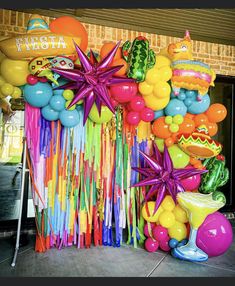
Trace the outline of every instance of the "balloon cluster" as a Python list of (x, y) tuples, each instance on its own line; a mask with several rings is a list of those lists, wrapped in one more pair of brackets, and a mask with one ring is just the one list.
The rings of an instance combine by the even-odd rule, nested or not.
[[(181, 241), (187, 238), (188, 234), (187, 226), (188, 220), (187, 213), (177, 204), (175, 204), (171, 196), (167, 195), (162, 202), (159, 207), (156, 213), (154, 215), (155, 203), (156, 202), (150, 201), (144, 204), (142, 210), (142, 215), (147, 223), (144, 228), (144, 234), (148, 237), (145, 242), (145, 247), (147, 251), (156, 251), (159, 245), (162, 250), (166, 251), (170, 251), (169, 243), (170, 239), (176, 239), (177, 241)], [(152, 223), (151, 227), (149, 227), (148, 223)]]

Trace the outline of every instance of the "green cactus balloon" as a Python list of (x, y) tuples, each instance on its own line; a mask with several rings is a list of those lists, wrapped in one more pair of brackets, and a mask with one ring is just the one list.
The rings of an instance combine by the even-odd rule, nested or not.
[(124, 59), (125, 59), (128, 64), (127, 76), (131, 78), (135, 79), (139, 82), (141, 82), (145, 80), (145, 75), (146, 77), (147, 70), (153, 67), (156, 61), (155, 52), (149, 48), (149, 41), (145, 38), (146, 37), (140, 36), (136, 38), (135, 39), (131, 45), (131, 41), (127, 41), (123, 44), (122, 49), (122, 54)]
[(213, 193), (220, 187), (221, 187), (227, 183), (229, 179), (229, 172), (228, 168), (225, 167), (225, 160), (224, 156), (220, 155), (217, 156), (212, 158), (206, 159), (203, 163), (203, 164), (208, 171), (208, 172), (202, 175), (201, 180), (201, 184), (199, 188), (199, 192), (205, 194)]

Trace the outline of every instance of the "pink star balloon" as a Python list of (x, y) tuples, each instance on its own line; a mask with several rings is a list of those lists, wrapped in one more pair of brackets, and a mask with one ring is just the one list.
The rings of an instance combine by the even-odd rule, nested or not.
[(72, 69), (68, 69), (52, 68), (53, 71), (72, 81), (60, 87), (54, 89), (73, 89), (77, 90), (75, 95), (69, 106), (67, 107), (68, 109), (82, 99), (84, 103), (84, 113), (83, 124), (85, 124), (90, 111), (95, 102), (100, 116), (101, 110), (102, 104), (107, 106), (114, 114), (115, 110), (112, 104), (108, 91), (108, 87), (114, 84), (118, 84), (128, 82), (135, 82), (135, 80), (129, 78), (113, 76), (124, 65), (120, 65), (112, 67), (109, 66), (113, 59), (120, 44), (120, 40), (116, 45), (108, 54), (102, 61), (98, 62), (92, 50), (90, 52), (90, 60), (74, 41), (75, 46), (81, 65), (81, 69), (76, 68)]
[(186, 168), (179, 169), (175, 169), (174, 167), (166, 145), (164, 145), (164, 151), (162, 155), (154, 142), (153, 144), (153, 154), (151, 157), (141, 151), (139, 151), (149, 166), (144, 168), (132, 167), (132, 169), (138, 172), (146, 178), (137, 183), (132, 186), (133, 187), (151, 186), (145, 198), (147, 202), (152, 196), (157, 195), (156, 200), (156, 204), (154, 214), (158, 208), (165, 196), (167, 192), (171, 195), (176, 204), (176, 197), (178, 192), (184, 192), (185, 190), (181, 183), (181, 180), (185, 179), (198, 174), (202, 174), (207, 172), (207, 170), (200, 170), (195, 168), (185, 169)]

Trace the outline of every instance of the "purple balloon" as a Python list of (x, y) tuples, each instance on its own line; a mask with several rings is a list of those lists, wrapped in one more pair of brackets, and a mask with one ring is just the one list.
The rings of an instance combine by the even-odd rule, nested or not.
[(159, 245), (159, 242), (158, 241), (154, 241), (153, 239), (149, 237), (149, 239), (148, 237), (145, 241), (145, 249), (149, 252), (154, 252), (158, 249)]
[(203, 223), (198, 230), (196, 243), (198, 247), (208, 254), (209, 257), (213, 257), (221, 255), (227, 251), (231, 245), (233, 240), (233, 234), (232, 227), (230, 223), (226, 217), (222, 214), (216, 211), (215, 213), (208, 215)]

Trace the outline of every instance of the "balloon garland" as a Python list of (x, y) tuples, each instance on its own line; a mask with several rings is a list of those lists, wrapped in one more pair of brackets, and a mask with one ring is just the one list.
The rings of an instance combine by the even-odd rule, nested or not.
[[(166, 55), (154, 53), (145, 37), (137, 37), (132, 43), (128, 41), (119, 47), (120, 43), (104, 43), (99, 52), (90, 50), (86, 55), (87, 41), (87, 32), (80, 22), (74, 18), (66, 16), (55, 19), (49, 25), (38, 15), (34, 15), (29, 19), (27, 34), (1, 41), (0, 50), (7, 56), (1, 60), (0, 94), (1, 100), (9, 96), (25, 99), (25, 134), (27, 141), (27, 160), (30, 172), (37, 230), (35, 251), (42, 252), (53, 247), (60, 248), (73, 245), (79, 248), (88, 248), (92, 245), (111, 245), (119, 247), (124, 243), (131, 244), (136, 248), (140, 244), (144, 245), (147, 251), (153, 252), (159, 248), (164, 251), (171, 251), (174, 257), (191, 261), (205, 261), (209, 256), (222, 255), (231, 245), (231, 224), (217, 212), (226, 203), (226, 196), (218, 189), (229, 181), (229, 173), (222, 155), (222, 145), (212, 138), (218, 131), (218, 124), (228, 115), (225, 106), (217, 103), (210, 105), (209, 86), (213, 86), (215, 78), (213, 70), (203, 63), (193, 60), (190, 34), (186, 32), (184, 39), (177, 43), (170, 44), (165, 50)], [(207, 225), (219, 229), (222, 225), (226, 231), (210, 237)], [(222, 241), (224, 238), (226, 242), (220, 249), (216, 249), (217, 240)], [(126, 230), (128, 235), (126, 242), (124, 236)]]

